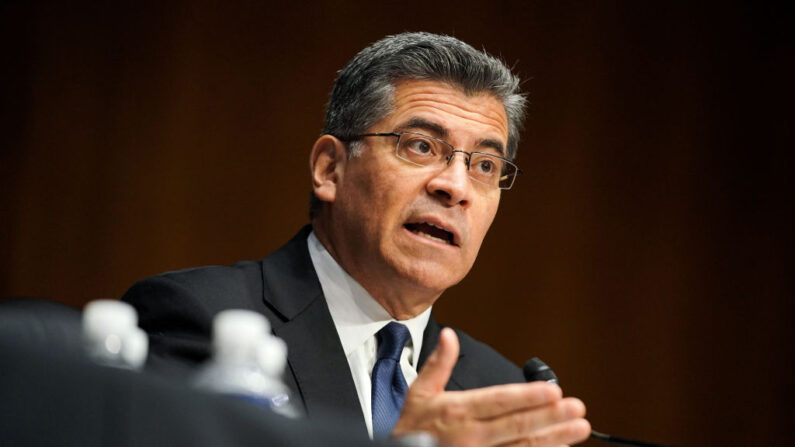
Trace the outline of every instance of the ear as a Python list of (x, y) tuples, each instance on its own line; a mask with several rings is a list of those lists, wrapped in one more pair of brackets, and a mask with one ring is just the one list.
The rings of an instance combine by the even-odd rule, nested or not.
[(330, 135), (323, 135), (315, 142), (310, 155), (310, 167), (314, 194), (321, 200), (327, 202), (334, 202), (340, 184), (344, 173), (344, 167), (347, 160), (347, 152), (344, 143), (335, 137)]

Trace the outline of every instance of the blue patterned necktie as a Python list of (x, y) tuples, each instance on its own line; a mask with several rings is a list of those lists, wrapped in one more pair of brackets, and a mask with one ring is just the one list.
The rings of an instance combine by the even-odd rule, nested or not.
[(395, 322), (391, 322), (376, 334), (378, 342), (377, 360), (372, 372), (372, 418), (374, 439), (381, 439), (389, 436), (400, 415), (408, 387), (399, 364), (402, 351), (410, 336), (408, 329), (403, 325)]

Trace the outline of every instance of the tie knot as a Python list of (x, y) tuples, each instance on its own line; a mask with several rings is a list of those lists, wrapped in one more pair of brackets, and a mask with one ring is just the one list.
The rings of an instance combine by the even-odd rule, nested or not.
[(399, 362), (400, 355), (404, 347), (410, 336), (410, 333), (405, 325), (395, 322), (391, 322), (376, 333), (378, 344), (377, 358), (380, 359), (388, 358)]

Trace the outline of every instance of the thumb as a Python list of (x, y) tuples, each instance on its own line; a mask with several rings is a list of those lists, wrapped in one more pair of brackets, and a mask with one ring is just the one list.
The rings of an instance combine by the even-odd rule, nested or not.
[(428, 358), (411, 387), (415, 392), (419, 392), (425, 394), (434, 394), (443, 392), (458, 359), (459, 351), (459, 344), (457, 336), (453, 330), (449, 328), (443, 328), (440, 334), (438, 344), (434, 351)]

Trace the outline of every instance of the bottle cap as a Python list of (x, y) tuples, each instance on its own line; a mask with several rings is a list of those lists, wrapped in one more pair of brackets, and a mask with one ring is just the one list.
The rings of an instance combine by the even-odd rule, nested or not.
[(218, 313), (213, 319), (213, 354), (217, 361), (228, 363), (241, 363), (254, 362), (256, 345), (260, 339), (269, 333), (269, 323), (265, 317), (253, 311), (237, 309), (230, 309)]
[[(112, 352), (119, 352), (121, 348), (121, 340), (118, 334), (126, 332), (137, 326), (137, 314), (134, 308), (128, 304), (120, 301), (103, 299), (89, 302), (85, 307), (83, 313), (83, 333), (87, 340), (92, 343), (107, 344), (107, 348)], [(117, 337), (107, 338), (116, 333)]]
[(129, 332), (125, 334), (123, 341), (123, 347), (121, 354), (126, 364), (135, 369), (140, 369), (144, 364), (146, 360), (148, 352), (148, 336), (142, 329), (135, 327)]
[(127, 303), (116, 300), (103, 299), (89, 302), (83, 310), (83, 333), (85, 344), (88, 354), (98, 362), (111, 366), (140, 368), (145, 361), (148, 351), (148, 339), (146, 335), (137, 325), (138, 320), (137, 313), (133, 307)]
[(134, 308), (130, 305), (124, 302), (113, 300), (103, 299), (89, 302), (85, 307), (83, 313), (83, 324), (84, 332), (87, 336), (102, 339), (108, 334), (128, 330), (137, 326), (137, 314)]
[(286, 363), (287, 351), (287, 347), (285, 342), (279, 338), (267, 334), (257, 345), (256, 359), (259, 366), (269, 377), (279, 377), (283, 374)]

